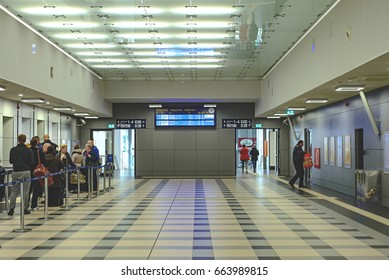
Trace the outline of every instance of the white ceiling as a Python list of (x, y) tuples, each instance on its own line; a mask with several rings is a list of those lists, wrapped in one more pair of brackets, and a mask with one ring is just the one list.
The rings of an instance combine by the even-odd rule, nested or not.
[(258, 80), (283, 56), (335, 1), (331, 0), (190, 0), (113, 0), (106, 1), (92, 0), (0, 0), (2, 4), (62, 48), (106, 80), (123, 79), (146, 80), (206, 79), (223, 80)]

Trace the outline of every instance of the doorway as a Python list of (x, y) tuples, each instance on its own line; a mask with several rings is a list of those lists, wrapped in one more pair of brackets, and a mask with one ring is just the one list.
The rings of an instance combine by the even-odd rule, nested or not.
[[(307, 129), (307, 127), (304, 131), (304, 149), (305, 153), (310, 153), (312, 157), (312, 129)], [(304, 177), (305, 185), (306, 185), (309, 183), (312, 176), (312, 168), (306, 168), (305, 171), (305, 179)]]
[(117, 169), (119, 169), (122, 176), (129, 176), (133, 177), (135, 174), (135, 129), (114, 129), (114, 163)]
[(94, 145), (99, 149), (99, 152), (101, 160), (103, 166), (106, 162), (106, 155), (108, 154), (112, 154), (113, 152), (113, 134), (112, 130), (92, 130), (92, 137), (94, 141)]

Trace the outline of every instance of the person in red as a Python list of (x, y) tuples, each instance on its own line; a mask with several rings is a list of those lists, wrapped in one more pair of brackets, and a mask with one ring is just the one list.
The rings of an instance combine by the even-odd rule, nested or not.
[(240, 159), (242, 163), (242, 173), (244, 173), (244, 169), (246, 168), (246, 173), (248, 173), (248, 162), (250, 158), (249, 154), (249, 150), (245, 147), (247, 146), (243, 144), (243, 146), (241, 150), (240, 151)]

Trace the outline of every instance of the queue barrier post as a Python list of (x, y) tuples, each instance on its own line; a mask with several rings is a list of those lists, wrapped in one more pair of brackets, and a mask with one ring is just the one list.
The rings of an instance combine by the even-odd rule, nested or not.
[(103, 179), (103, 193), (107, 192), (106, 191), (106, 172), (107, 162), (104, 166)]
[(109, 172), (108, 176), (109, 178), (108, 187), (108, 191), (112, 190), (111, 189), (111, 172), (112, 166), (110, 162), (108, 172)]
[(44, 187), (44, 193), (45, 197), (44, 206), (44, 217), (38, 219), (41, 220), (50, 220), (54, 218), (52, 217), (48, 217), (48, 196), (49, 198), (48, 191), (48, 176), (52, 176), (51, 174), (49, 175), (46, 174), (44, 177), (45, 182)]
[(95, 167), (94, 168), (94, 175), (96, 175), (96, 197), (100, 196), (99, 195), (99, 166)]
[(78, 165), (76, 170), (77, 174), (77, 201), (79, 204), (80, 198), (80, 168)]
[(70, 209), (68, 207), (69, 188), (69, 168), (67, 167), (65, 167), (65, 172), (64, 170), (65, 174), (65, 206), (62, 206), (60, 207), (66, 210)]
[(92, 196), (91, 191), (91, 168), (92, 167), (88, 166), (88, 191), (87, 200), (90, 200)]
[(21, 233), (24, 232), (28, 232), (32, 230), (29, 228), (25, 228), (24, 221), (24, 213), (25, 209), (24, 204), (24, 182), (27, 180), (25, 179), (21, 180), (16, 183), (19, 184), (20, 188), (20, 228), (18, 229), (14, 229), (13, 232), (17, 232)]

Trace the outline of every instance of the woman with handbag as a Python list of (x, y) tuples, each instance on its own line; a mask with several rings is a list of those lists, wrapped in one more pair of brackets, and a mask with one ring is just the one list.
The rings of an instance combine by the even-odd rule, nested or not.
[[(48, 200), (48, 206), (61, 206), (63, 203), (63, 192), (61, 187), (60, 176), (61, 175), (54, 175), (53, 178), (54, 183), (53, 185), (49, 187)], [(56, 157), (56, 152), (52, 146), (48, 146), (50, 147), (47, 147), (46, 157), (47, 165), (49, 172), (54, 173), (61, 171), (64, 167), (63, 163), (57, 155)]]
[[(31, 167), (31, 178), (32, 178), (36, 177), (34, 173), (36, 173), (34, 171), (40, 162), (44, 167), (47, 167), (46, 157), (42, 150), (41, 150), (37, 147), (38, 141), (34, 138), (33, 137), (30, 141), (30, 149), (32, 150), (34, 163)], [(38, 198), (42, 196), (43, 192), (43, 187), (38, 180), (31, 181), (30, 196), (32, 191), (31, 205), (31, 209), (34, 210), (38, 210), (38, 205), (37, 207), (38, 199)]]

